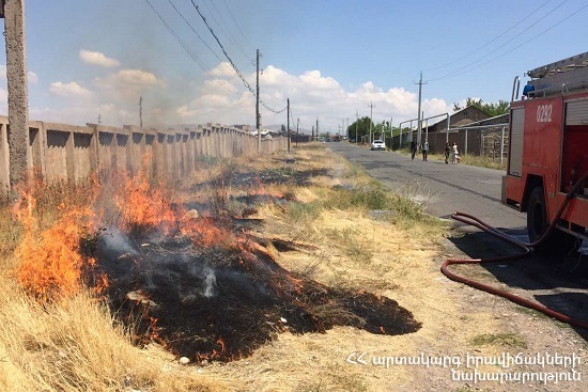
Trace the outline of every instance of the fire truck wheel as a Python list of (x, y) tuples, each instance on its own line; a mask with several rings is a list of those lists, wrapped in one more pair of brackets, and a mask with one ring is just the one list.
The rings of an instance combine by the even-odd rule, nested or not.
[[(530, 242), (535, 242), (545, 233), (549, 225), (547, 214), (543, 188), (539, 186), (534, 188), (530, 195), (528, 204), (527, 215), (527, 226)], [(536, 249), (551, 254), (560, 254), (569, 253), (577, 250), (581, 242), (573, 235), (558, 230), (554, 230), (549, 237), (544, 240)]]

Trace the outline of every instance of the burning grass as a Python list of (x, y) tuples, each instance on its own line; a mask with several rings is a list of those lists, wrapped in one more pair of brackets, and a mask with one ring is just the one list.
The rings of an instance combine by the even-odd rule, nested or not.
[[(13, 274), (38, 302), (27, 299), (2, 317), (14, 317), (15, 312), (34, 313), (40, 323), (28, 328), (8, 323), (12, 328), (24, 328), (14, 344), (0, 339), (0, 356), (5, 349), (10, 365), (20, 370), (26, 390), (124, 390), (128, 388), (174, 391), (191, 384), (195, 391), (197, 382), (188, 377), (174, 378), (156, 373), (148, 353), (161, 352), (153, 347), (164, 347), (176, 358), (185, 357), (192, 362), (230, 361), (254, 356), (289, 336), (322, 336), (333, 330), (340, 334), (345, 327), (375, 336), (397, 336), (418, 331), (422, 322), (393, 298), (390, 291), (370, 290), (375, 287), (392, 288), (396, 284), (372, 285), (363, 275), (351, 276), (320, 248), (327, 244), (335, 255), (356, 264), (366, 263), (367, 271), (381, 273), (382, 266), (370, 240), (349, 228), (323, 226), (339, 214), (361, 223), (372, 209), (390, 209), (394, 222), (424, 219), (415, 205), (410, 215), (397, 209), (398, 199), (337, 160), (328, 171), (318, 149), (302, 150), (296, 159), (269, 163), (254, 162), (255, 174), (232, 162), (207, 166), (204, 178), (180, 193), (149, 181), (146, 177), (121, 174), (95, 182), (78, 204), (73, 197), (52, 210), (43, 198), (25, 196), (15, 211), (22, 225), (13, 231), (16, 267)], [(283, 264), (285, 254), (304, 254), (315, 261), (313, 266), (286, 268)], [(17, 357), (20, 349), (27, 357), (43, 351), (44, 355), (34, 358), (46, 366), (46, 372), (36, 372)], [(76, 343), (78, 339), (90, 346), (104, 344), (107, 360)], [(75, 360), (65, 367), (61, 358), (64, 346), (76, 351)], [(63, 337), (54, 316), (85, 332), (74, 333), (65, 328)], [(90, 300), (86, 286), (100, 290), (99, 299)], [(45, 328), (52, 340), (32, 338)], [(109, 375), (106, 366), (125, 368)], [(203, 380), (201, 390), (215, 390)], [(129, 340), (147, 351), (127, 346)], [(162, 380), (178, 387), (163, 388)], [(41, 215), (38, 200), (44, 200)], [(89, 316), (76, 319), (78, 312)], [(314, 387), (306, 382), (299, 387)], [(51, 380), (50, 373), (60, 375)]]

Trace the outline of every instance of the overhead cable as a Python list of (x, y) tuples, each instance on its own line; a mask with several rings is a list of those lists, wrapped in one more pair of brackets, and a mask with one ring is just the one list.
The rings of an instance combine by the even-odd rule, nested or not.
[[(212, 28), (209, 24), (197, 5), (194, 2), (194, 0), (191, 0), (192, 5), (196, 10), (208, 29), (215, 39), (220, 48), (239, 78), (241, 79), (245, 86), (254, 97), (257, 97), (256, 93), (242, 73), (241, 73), (236, 65), (232, 59), (229, 55)], [(267, 109), (277, 114), (281, 113), (284, 109), (277, 111), (269, 107), (260, 99), (260, 103)]]
[[(549, 27), (538, 33), (532, 37), (518, 45), (496, 56), (481, 64), (476, 65), (479, 61), (474, 62), (467, 65), (455, 71), (439, 77), (428, 80), (430, 81), (436, 81), (457, 76), (471, 71), (488, 64), (500, 58), (501, 58), (519, 48), (536, 39), (547, 32), (561, 25), (565, 21), (575, 16), (588, 7), (588, 3), (577, 10), (573, 12), (565, 17), (561, 19)], [(495, 50), (482, 58), (488, 57), (488, 55), (495, 52)], [(504, 45), (500, 46), (503, 47)]]

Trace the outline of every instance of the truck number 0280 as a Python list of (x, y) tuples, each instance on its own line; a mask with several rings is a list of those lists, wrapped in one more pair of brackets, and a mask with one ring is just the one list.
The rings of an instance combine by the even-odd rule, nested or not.
[(542, 123), (552, 122), (552, 112), (553, 108), (551, 104), (547, 104), (549, 105), (539, 105), (537, 111), (537, 122)]

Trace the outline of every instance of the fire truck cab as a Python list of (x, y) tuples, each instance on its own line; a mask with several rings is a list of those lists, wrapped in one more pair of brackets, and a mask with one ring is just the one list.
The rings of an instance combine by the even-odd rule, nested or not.
[[(525, 86), (521, 100), (513, 100), (518, 95), (519, 79), (515, 78), (510, 112), (509, 147), (507, 172), (502, 181), (502, 202), (519, 210), (527, 213), (527, 227), (531, 243), (540, 238), (551, 224), (573, 185), (588, 171), (588, 52), (528, 71), (526, 75), (532, 79)], [(557, 252), (566, 252), (577, 249), (586, 235), (588, 224), (588, 183), (575, 194), (559, 220), (556, 228), (542, 246), (546, 250)]]

